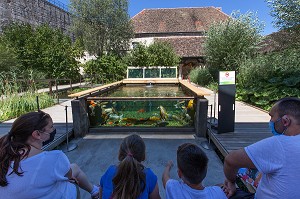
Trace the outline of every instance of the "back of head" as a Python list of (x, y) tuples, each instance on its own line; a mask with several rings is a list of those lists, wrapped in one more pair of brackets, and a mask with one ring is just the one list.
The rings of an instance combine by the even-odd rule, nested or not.
[(23, 174), (18, 170), (20, 161), (24, 158), (27, 157), (30, 150), (30, 146), (27, 142), (29, 138), (35, 130), (43, 130), (47, 125), (49, 121), (50, 117), (49, 115), (41, 111), (39, 112), (31, 112), (23, 115), (18, 118), (13, 122), (12, 127), (9, 133), (0, 139), (0, 164), (1, 168), (0, 173), (0, 186), (7, 186), (8, 183), (6, 179), (6, 175), (9, 167), (12, 161), (14, 161), (13, 170), (18, 176)]
[(207, 172), (207, 169), (208, 159), (206, 155), (197, 145), (189, 143), (186, 143), (179, 146), (177, 152), (177, 163), (178, 167), (181, 171), (185, 179), (186, 180), (190, 183), (195, 185), (201, 183), (205, 177)]
[(298, 125), (300, 125), (300, 99), (295, 97), (288, 97), (286, 98), (280, 99), (280, 100), (276, 102), (275, 106), (277, 107), (277, 110), (280, 117), (281, 117), (284, 115), (289, 115), (296, 119)]
[(142, 138), (135, 134), (131, 134), (123, 140), (120, 146), (119, 152), (119, 156), (118, 156), (120, 163), (119, 162), (117, 173), (113, 179), (114, 189), (113, 194), (113, 198), (123, 199), (132, 198), (137, 198), (144, 191), (145, 187), (146, 179), (144, 171), (144, 166), (140, 163), (145, 160), (145, 144)]

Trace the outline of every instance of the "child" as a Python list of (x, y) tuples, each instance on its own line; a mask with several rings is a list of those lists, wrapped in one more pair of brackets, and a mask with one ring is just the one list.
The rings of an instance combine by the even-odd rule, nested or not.
[(141, 162), (145, 160), (145, 144), (141, 137), (135, 134), (132, 134), (125, 138), (122, 142), (120, 146), (118, 159), (120, 161), (118, 165), (111, 165), (104, 174), (101, 178), (100, 183), (100, 198), (107, 199), (130, 199), (128, 198), (137, 199), (160, 199), (159, 190), (157, 182), (157, 177), (150, 168), (145, 168)]
[(166, 190), (166, 199), (195, 199), (199, 199), (203, 198), (208, 199), (225, 199), (227, 198), (225, 194), (221, 188), (216, 186), (203, 187), (202, 183), (207, 173), (207, 169), (208, 159), (206, 155), (199, 147), (194, 144), (189, 143), (185, 143), (178, 147), (177, 154), (178, 175), (182, 181), (171, 179), (169, 173), (173, 165), (172, 161), (169, 161), (164, 171), (162, 181), (163, 179), (163, 185)]

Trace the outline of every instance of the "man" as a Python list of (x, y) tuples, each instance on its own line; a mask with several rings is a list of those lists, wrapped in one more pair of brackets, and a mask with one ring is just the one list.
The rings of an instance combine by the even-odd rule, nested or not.
[(300, 190), (299, 186), (300, 178), (300, 108), (300, 98), (284, 98), (275, 103), (275, 104), (271, 109), (269, 114), (271, 118), (269, 124), (270, 129), (275, 136), (260, 141), (242, 149), (230, 152), (226, 157), (224, 163), (224, 172), (226, 177), (225, 184), (225, 190), (228, 197), (232, 196), (236, 191), (235, 184), (236, 176), (238, 169), (243, 167), (257, 169), (262, 173), (262, 178), (259, 184), (254, 197), (257, 199), (274, 199), (278, 198), (293, 199), (300, 198)]

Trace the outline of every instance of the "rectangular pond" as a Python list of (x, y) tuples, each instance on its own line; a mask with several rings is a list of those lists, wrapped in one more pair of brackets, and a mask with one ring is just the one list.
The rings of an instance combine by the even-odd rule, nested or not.
[(126, 84), (108, 92), (104, 92), (93, 98), (89, 96), (87, 102), (89, 117), (91, 127), (99, 127), (103, 126), (107, 127), (111, 126), (132, 127), (190, 127), (194, 125), (195, 109), (195, 104), (194, 97), (183, 91), (178, 84), (152, 84)]

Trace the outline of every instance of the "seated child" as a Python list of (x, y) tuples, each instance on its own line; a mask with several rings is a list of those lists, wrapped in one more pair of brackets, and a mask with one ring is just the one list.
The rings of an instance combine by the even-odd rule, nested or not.
[(107, 199), (130, 199), (128, 198), (137, 199), (160, 199), (159, 190), (157, 182), (157, 177), (150, 168), (145, 168), (141, 162), (145, 160), (145, 144), (142, 138), (136, 134), (132, 134), (125, 138), (122, 142), (120, 146), (118, 158), (120, 162), (118, 165), (111, 165), (104, 174), (101, 178), (100, 183), (100, 198)]
[(208, 199), (225, 199), (227, 198), (225, 194), (222, 189), (218, 186), (213, 186), (203, 187), (202, 182), (206, 176), (207, 170), (208, 159), (206, 155), (196, 144), (186, 143), (179, 146), (177, 151), (177, 155), (178, 175), (182, 181), (171, 179), (169, 173), (173, 165), (172, 161), (169, 161), (164, 171), (163, 176), (163, 185), (166, 190), (166, 199), (199, 199), (203, 198)]

